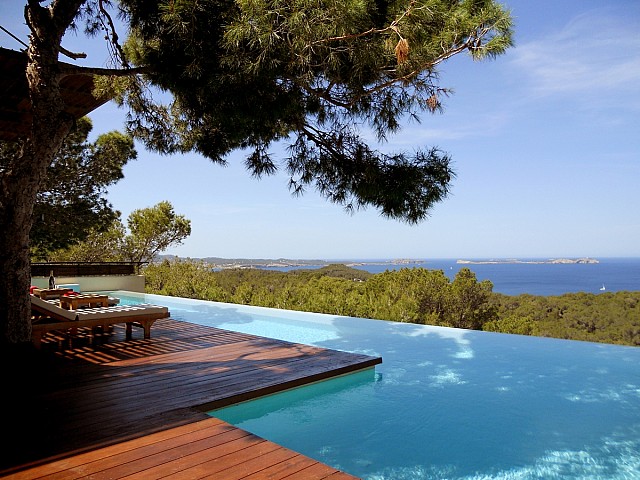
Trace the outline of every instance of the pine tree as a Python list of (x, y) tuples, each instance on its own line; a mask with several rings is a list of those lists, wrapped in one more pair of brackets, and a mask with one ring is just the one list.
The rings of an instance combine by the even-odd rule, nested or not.
[[(129, 129), (151, 148), (163, 152), (197, 151), (219, 164), (231, 150), (244, 147), (251, 151), (245, 162), (251, 174), (259, 177), (283, 168), (290, 174), (290, 187), (296, 195), (313, 186), (329, 200), (350, 209), (372, 206), (384, 215), (414, 223), (424, 219), (432, 206), (446, 197), (454, 174), (449, 155), (432, 146), (409, 156), (403, 153), (385, 154), (368, 145), (355, 125), (363, 124), (373, 129), (380, 140), (397, 131), (408, 117), (439, 109), (448, 90), (437, 83), (437, 66), (454, 55), (468, 51), (475, 60), (502, 54), (511, 44), (511, 16), (503, 6), (492, 0), (330, 0), (319, 2), (308, 0), (122, 0), (117, 6), (133, 34), (125, 46), (120, 45), (107, 0), (56, 0), (49, 3), (26, 0), (25, 17), (31, 33), (25, 70), (32, 114), (30, 133), (21, 139), (20, 152), (0, 173), (0, 264), (4, 276), (0, 278), (0, 343), (15, 344), (30, 341), (29, 250), (34, 204), (47, 170), (73, 124), (61, 97), (60, 80), (72, 72), (107, 76), (103, 86), (130, 108)], [(60, 47), (64, 32), (85, 22), (85, 31), (107, 36), (120, 65), (114, 69), (80, 67), (58, 61), (61, 52), (75, 59), (80, 56)], [(170, 92), (174, 99), (170, 105), (155, 105), (146, 94), (151, 86)], [(278, 163), (268, 149), (282, 139), (290, 142), (289, 156)]]

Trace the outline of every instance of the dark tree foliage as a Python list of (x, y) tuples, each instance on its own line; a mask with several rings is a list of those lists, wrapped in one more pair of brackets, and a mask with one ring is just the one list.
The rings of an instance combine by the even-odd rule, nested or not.
[[(122, 168), (130, 160), (135, 159), (137, 155), (131, 138), (119, 132), (112, 132), (100, 135), (95, 142), (88, 142), (88, 137), (92, 129), (91, 121), (87, 118), (79, 119), (64, 141), (62, 146), (47, 169), (45, 178), (37, 195), (33, 211), (33, 221), (30, 235), (32, 258), (38, 261), (47, 260), (53, 251), (64, 248), (86, 239), (90, 230), (105, 231), (119, 215), (106, 199), (107, 187), (123, 178)], [(0, 142), (0, 165), (8, 165), (12, 156), (17, 154), (19, 147), (17, 143)]]
[[(176, 102), (164, 108), (147, 102), (143, 86), (129, 87), (122, 97), (134, 110), (129, 126), (153, 148), (165, 152), (196, 150), (217, 163), (225, 163), (226, 154), (237, 148), (247, 149), (246, 167), (257, 177), (273, 173), (282, 167), (290, 176), (290, 189), (298, 195), (311, 185), (329, 200), (352, 210), (372, 205), (385, 216), (415, 223), (425, 218), (432, 206), (447, 196), (454, 174), (449, 156), (435, 147), (408, 153), (385, 154), (370, 147), (357, 125), (371, 129), (382, 141), (412, 115), (416, 119), (421, 112), (439, 110), (448, 89), (438, 86), (436, 65), (459, 52), (470, 52), (474, 58), (492, 57), (504, 52), (511, 44), (511, 18), (502, 6), (492, 1), (363, 2), (331, 0), (326, 2), (269, 0), (229, 0), (169, 1), (123, 0), (122, 5), (133, 31), (126, 51), (134, 64), (147, 68), (146, 80), (172, 93)], [(279, 163), (269, 154), (269, 146), (281, 140), (288, 142), (289, 156)]]

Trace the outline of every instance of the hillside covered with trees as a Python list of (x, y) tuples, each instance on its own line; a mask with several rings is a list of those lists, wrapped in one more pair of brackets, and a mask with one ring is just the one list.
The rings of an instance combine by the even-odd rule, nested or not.
[(598, 294), (577, 293), (546, 297), (529, 295), (508, 296), (492, 292), (493, 286), (489, 280), (478, 282), (472, 270), (463, 267), (452, 281), (442, 271), (419, 268), (407, 268), (374, 274), (340, 265), (330, 265), (319, 269), (284, 272), (253, 269), (229, 269), (215, 272), (207, 262), (188, 260), (167, 260), (146, 267), (147, 292), (166, 295), (294, 310), (489, 331), (628, 345), (640, 345), (640, 292), (622, 292)]

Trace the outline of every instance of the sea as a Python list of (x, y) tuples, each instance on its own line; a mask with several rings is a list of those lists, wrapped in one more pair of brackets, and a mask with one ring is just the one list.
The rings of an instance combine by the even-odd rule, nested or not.
[[(621, 291), (640, 291), (640, 258), (597, 258), (598, 263), (542, 263), (550, 259), (536, 259), (518, 259), (518, 263), (475, 263), (465, 264), (459, 263), (457, 259), (412, 260), (401, 263), (383, 259), (347, 260), (336, 260), (329, 263), (341, 263), (376, 274), (389, 270), (397, 270), (403, 268), (421, 268), (441, 270), (452, 280), (461, 268), (468, 268), (475, 273), (477, 280), (490, 280), (493, 284), (493, 291), (507, 295), (529, 294), (543, 296), (553, 296), (568, 293), (582, 292), (598, 294)], [(299, 269), (321, 268), (321, 266), (305, 266), (303, 267), (264, 267), (268, 270), (289, 271)], [(485, 262), (489, 260), (481, 260), (468, 259), (477, 262)]]

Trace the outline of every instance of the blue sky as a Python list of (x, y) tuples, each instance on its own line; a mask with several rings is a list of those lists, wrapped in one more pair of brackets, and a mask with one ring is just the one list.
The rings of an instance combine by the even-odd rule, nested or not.
[[(301, 258), (328, 259), (409, 258), (601, 257), (640, 256), (640, 1), (558, 1), (513, 0), (505, 3), (515, 16), (515, 47), (494, 61), (474, 62), (466, 56), (453, 59), (441, 67), (441, 84), (456, 91), (446, 100), (444, 114), (425, 115), (420, 123), (409, 123), (381, 149), (390, 152), (436, 146), (451, 154), (457, 174), (450, 197), (435, 207), (427, 220), (416, 226), (382, 218), (373, 208), (350, 215), (310, 190), (301, 198), (290, 196), (285, 173), (257, 181), (245, 172), (240, 151), (229, 156), (229, 167), (218, 166), (195, 154), (165, 157), (138, 148), (139, 158), (125, 167), (125, 178), (109, 190), (108, 199), (126, 217), (131, 211), (167, 200), (192, 222), (192, 234), (182, 245), (166, 252), (186, 257)], [(122, 128), (125, 112), (108, 103), (92, 114), (95, 134)], [(26, 40), (26, 29), (21, 16), (23, 1), (0, 4), (0, 24)], [(104, 55), (90, 47), (85, 39), (71, 36), (62, 43), (71, 50), (88, 50), (88, 64), (102, 67)], [(0, 31), (0, 46), (17, 49), (20, 45)]]

